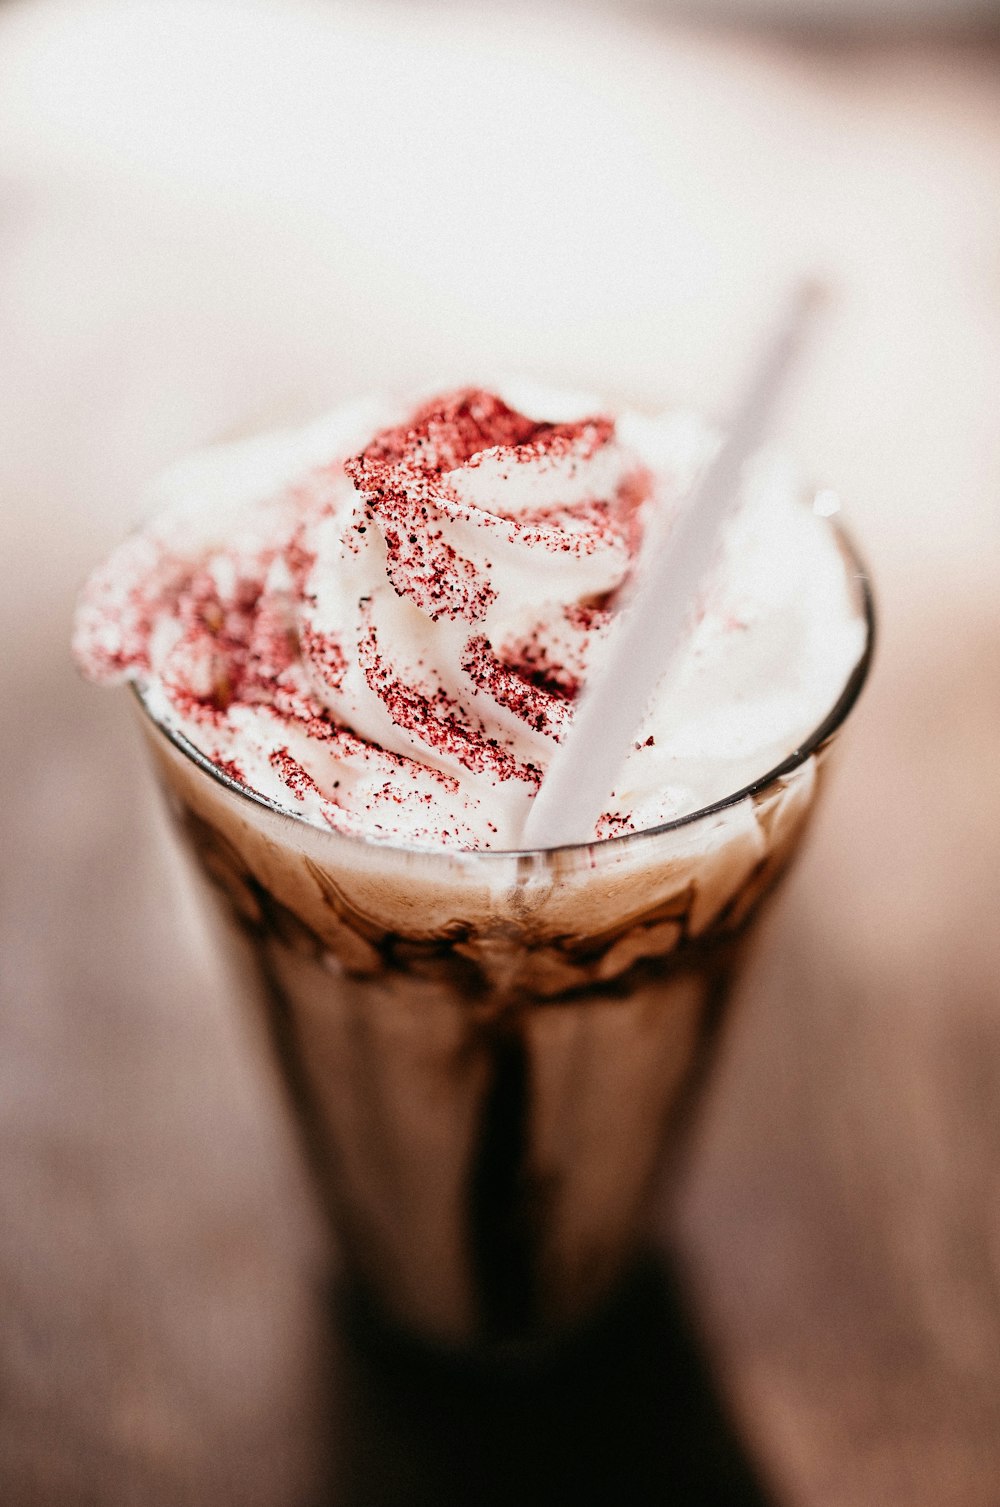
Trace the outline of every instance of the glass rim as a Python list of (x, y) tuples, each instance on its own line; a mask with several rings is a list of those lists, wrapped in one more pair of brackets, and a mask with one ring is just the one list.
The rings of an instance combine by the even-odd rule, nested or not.
[(849, 530), (836, 518), (829, 522), (845, 558), (849, 576), (859, 595), (859, 606), (865, 629), (864, 648), (833, 704), (816, 728), (776, 765), (736, 791), (664, 823), (609, 837), (545, 848), (454, 848), (409, 842), (322, 827), (299, 816), (230, 777), (182, 733), (156, 715), (149, 706), (140, 683), (133, 681), (129, 687), (148, 722), (185, 758), (231, 794), (323, 840), (345, 843), (361, 851), (417, 856), (421, 859), (484, 863), (499, 866), (515, 861), (587, 858), (597, 853), (622, 854), (655, 838), (694, 826), (765, 792), (773, 783), (800, 768), (838, 731), (857, 702), (868, 677), (875, 650), (876, 614), (871, 576)]

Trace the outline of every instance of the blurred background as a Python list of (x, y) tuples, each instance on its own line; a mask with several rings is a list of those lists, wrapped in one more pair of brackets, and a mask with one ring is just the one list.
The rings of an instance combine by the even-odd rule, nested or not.
[(0, 768), (3, 780), (0, 939), (0, 1499), (6, 1503), (295, 1504), (317, 1501), (331, 1445), (332, 1381), (320, 1305), (322, 1245), (288, 1131), (250, 1054), (175, 865), (122, 701), (78, 685), (65, 648), (78, 583), (134, 517), (140, 483), (179, 452), (233, 430), (314, 411), (359, 391), (517, 370), (658, 405), (681, 401), (718, 414), (784, 288), (802, 269), (822, 269), (838, 286), (837, 303), (786, 415), (785, 431), (810, 475), (837, 490), (872, 565), (883, 619), (877, 664), (811, 845), (762, 932), (671, 1228), (692, 1274), (701, 1323), (735, 1417), (777, 1503), (991, 1507), (1000, 1477), (1000, 675), (1000, 43), (992, 0), (647, 0), (632, 5), (383, 0), (26, 0), (0, 4)]

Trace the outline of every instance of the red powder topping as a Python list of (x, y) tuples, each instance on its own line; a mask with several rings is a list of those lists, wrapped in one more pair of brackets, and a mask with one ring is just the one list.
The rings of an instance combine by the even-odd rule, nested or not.
[(460, 706), (441, 689), (432, 696), (407, 684), (396, 676), (391, 666), (380, 653), (375, 628), (370, 625), (359, 646), (359, 659), (370, 688), (382, 701), (395, 725), (411, 732), (428, 747), (453, 758), (470, 772), (490, 774), (499, 781), (518, 779), (534, 785), (540, 784), (541, 774), (535, 766), (517, 761), (511, 753), (481, 729), (468, 725)]
[(284, 552), (284, 557), (295, 587), (300, 596), (305, 596), (305, 587), (316, 561), (316, 553), (305, 547), (303, 540), (307, 526), (304, 522), (296, 531)]
[(190, 562), (176, 557), (158, 541), (138, 534), (125, 541), (101, 570), (89, 579), (80, 603), (73, 638), (74, 654), (87, 676), (100, 683), (110, 683), (150, 669), (150, 641), (158, 620), (176, 615), (178, 597), (191, 573)]
[(526, 634), (500, 645), (500, 658), (523, 679), (553, 695), (571, 701), (577, 696), (586, 672), (592, 636), (603, 630), (611, 619), (611, 611), (601, 603), (579, 603), (566, 606), (562, 612), (563, 625), (542, 623)]
[(588, 634), (610, 623), (611, 613), (607, 607), (599, 603), (576, 603), (565, 606), (563, 614), (564, 619), (570, 626)]
[(596, 824), (596, 831), (598, 836), (603, 839), (607, 839), (627, 834), (635, 829), (631, 817), (615, 813), (605, 812), (599, 818)]
[(627, 548), (628, 536), (627, 525), (618, 515), (613, 504), (601, 501), (588, 501), (555, 508), (523, 511), (507, 519), (511, 526), (510, 541), (555, 553), (569, 554), (577, 557), (591, 555), (601, 546)]
[(305, 625), (300, 631), (300, 643), (303, 654), (308, 658), (330, 690), (339, 691), (342, 687), (348, 666), (347, 658), (341, 643), (334, 635), (321, 633), (309, 625)]
[[(336, 734), (336, 757), (354, 769), (373, 764), (377, 772), (384, 770), (394, 777), (412, 780), (418, 777), (431, 780), (449, 794), (457, 794), (459, 790), (458, 780), (453, 776), (431, 766), (421, 764), (414, 759), (385, 750), (358, 737), (346, 729), (340, 728)], [(434, 797), (426, 791), (418, 799), (430, 803)], [(395, 787), (388, 780), (382, 788), (383, 793)]]
[(281, 720), (298, 725), (311, 739), (322, 742), (332, 742), (339, 736), (340, 727), (331, 721), (322, 705), (306, 691), (294, 682), (273, 686), (270, 697), (261, 696), (259, 700), (270, 707)]
[(563, 425), (534, 421), (512, 409), (498, 397), (481, 389), (464, 389), (433, 401), (417, 410), (406, 424), (381, 431), (359, 456), (347, 462), (346, 469), (360, 490), (367, 493), (369, 483), (377, 484), (387, 470), (397, 471), (401, 467), (412, 473), (438, 477), (461, 466), (478, 464), (484, 452), (500, 448), (508, 450), (512, 464), (536, 461), (545, 456), (560, 457), (572, 453), (585, 462), (614, 437), (614, 420), (602, 416)]
[[(542, 459), (560, 459), (570, 456), (582, 462), (588, 461), (605, 445), (613, 439), (615, 432), (614, 420), (606, 417), (595, 417), (575, 422), (555, 425), (537, 423), (528, 439), (510, 446), (509, 459), (516, 465), (536, 462)], [(471, 457), (467, 463), (471, 466), (479, 466), (484, 456), (480, 453)], [(504, 443), (497, 440), (494, 445)]]
[(177, 701), (187, 699), (189, 713), (208, 721), (213, 713), (223, 713), (233, 700), (239, 698), (248, 673), (249, 643), (262, 586), (262, 578), (235, 575), (227, 587), (221, 587), (209, 566), (196, 570), (178, 597), (175, 612), (182, 632), (163, 665), (163, 679)]
[(307, 794), (314, 794), (322, 799), (322, 795), (316, 783), (300, 763), (292, 756), (287, 748), (279, 748), (272, 751), (269, 756), (269, 762), (296, 800), (303, 802)]
[(216, 766), (231, 779), (238, 783), (243, 784), (247, 783), (246, 777), (239, 763), (232, 759), (215, 759)]
[(357, 473), (366, 475), (383, 466), (395, 467), (401, 463), (425, 474), (439, 474), (465, 464), (482, 451), (499, 445), (514, 446), (526, 443), (541, 429), (545, 428), (509, 407), (497, 396), (480, 389), (463, 389), (432, 401), (416, 410), (406, 424), (381, 431), (354, 462), (348, 462), (348, 472), (359, 488), (364, 489)]
[(478, 690), (482, 690), (536, 731), (558, 740), (570, 717), (568, 702), (526, 678), (515, 669), (503, 663), (496, 655), (485, 636), (478, 635), (469, 639), (462, 658), (462, 666)]
[(471, 560), (461, 555), (447, 540), (440, 522), (439, 490), (426, 476), (385, 468), (378, 482), (366, 480), (366, 516), (377, 519), (386, 544), (387, 555), (386, 572), (398, 595), (408, 597), (435, 622), (441, 617), (476, 622), (482, 620), (496, 596), (495, 590)]
[(239, 689), (244, 696), (251, 687), (258, 689), (266, 688), (284, 674), (298, 660), (298, 644), (294, 629), (290, 623), (285, 605), (261, 595), (250, 625), (245, 666), (246, 684)]
[(264, 580), (271, 556), (256, 561), (253, 575), (234, 574), (232, 581), (222, 586), (210, 565), (195, 571), (179, 596), (175, 612), (184, 632), (164, 664), (163, 675), (177, 705), (191, 713), (199, 702), (203, 720), (213, 712), (224, 713), (234, 702), (270, 702), (298, 661), (298, 642), (283, 600), (265, 595)]
[[(448, 486), (446, 473), (479, 460), (488, 450), (504, 449), (512, 466), (550, 456), (576, 455), (584, 462), (614, 436), (613, 420), (597, 417), (562, 426), (536, 422), (512, 409), (497, 396), (479, 389), (464, 389), (417, 409), (408, 423), (380, 432), (360, 455), (348, 461), (344, 467), (366, 502), (366, 522), (376, 521), (387, 544), (387, 575), (398, 594), (409, 598), (435, 621), (442, 617), (480, 622), (497, 596), (485, 570), (461, 554), (448, 542), (443, 529), (456, 496)], [(624, 538), (607, 504), (594, 503), (516, 519), (511, 536), (528, 545), (572, 554), (591, 554), (601, 543)]]

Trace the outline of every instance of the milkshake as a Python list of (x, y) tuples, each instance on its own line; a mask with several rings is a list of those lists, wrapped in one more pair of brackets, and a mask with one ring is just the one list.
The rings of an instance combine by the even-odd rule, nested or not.
[(401, 1324), (450, 1345), (505, 1342), (573, 1326), (605, 1298), (641, 1243), (650, 1191), (702, 1075), (734, 959), (752, 917), (793, 854), (813, 806), (829, 748), (863, 681), (870, 649), (870, 607), (861, 571), (838, 530), (778, 463), (754, 464), (682, 646), (664, 674), (589, 842), (548, 852), (521, 850), (525, 817), (643, 555), (666, 536), (719, 439), (692, 416), (613, 413), (587, 396), (505, 387), (500, 393), (470, 388), (407, 405), (358, 404), (302, 429), (217, 449), (178, 466), (154, 487), (151, 518), (88, 583), (77, 618), (76, 657), (95, 680), (133, 682), (145, 731), (173, 810), (254, 969), (315, 1173), (347, 1268)]

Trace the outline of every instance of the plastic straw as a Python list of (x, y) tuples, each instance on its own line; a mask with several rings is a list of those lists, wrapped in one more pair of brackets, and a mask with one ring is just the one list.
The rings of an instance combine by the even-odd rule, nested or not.
[(529, 850), (590, 842), (596, 821), (607, 806), (617, 778), (652, 695), (679, 644), (718, 543), (722, 525), (737, 496), (743, 467), (760, 443), (822, 293), (817, 283), (799, 285), (747, 384), (725, 440), (695, 488), (691, 498), (657, 556), (645, 560), (629, 601), (616, 624), (607, 656), (585, 688), (565, 738), (556, 751), (525, 823), (522, 846)]

